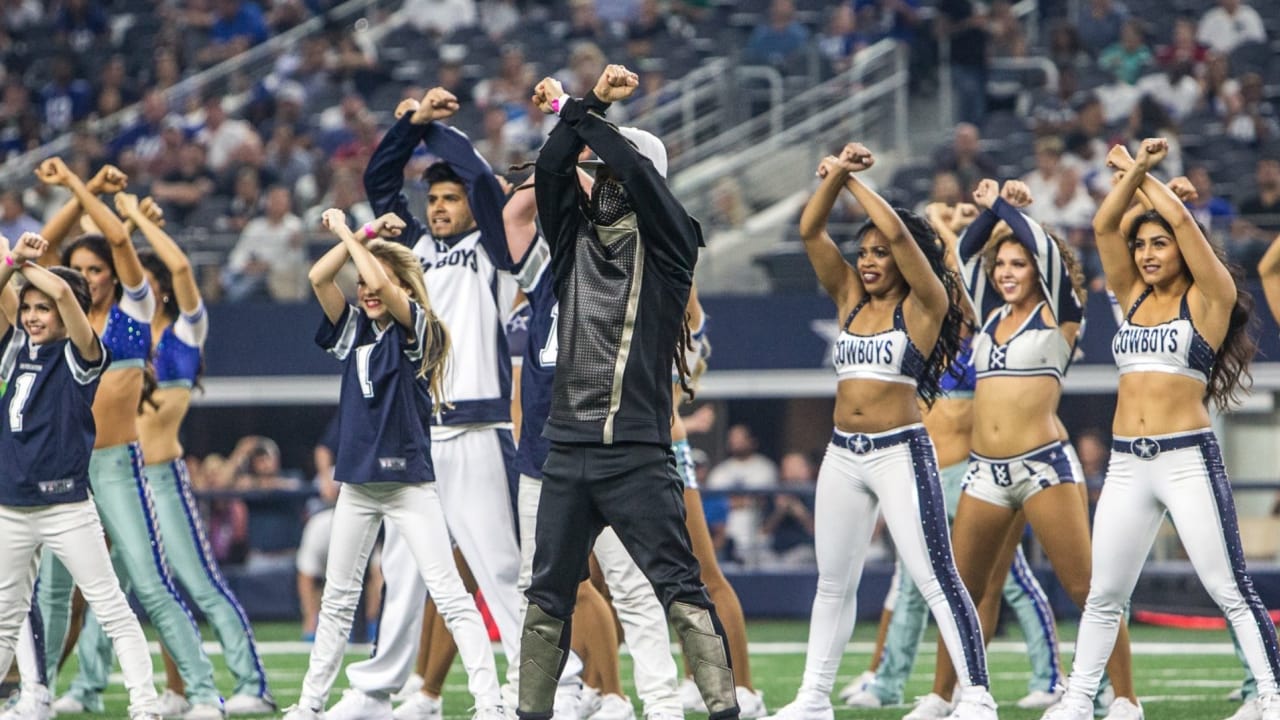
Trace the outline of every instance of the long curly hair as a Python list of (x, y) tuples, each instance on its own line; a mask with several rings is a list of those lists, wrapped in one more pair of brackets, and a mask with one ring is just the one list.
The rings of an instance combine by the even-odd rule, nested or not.
[[(1255, 298), (1242, 285), (1244, 274), (1240, 266), (1228, 261), (1225, 250), (1220, 244), (1208, 240), (1216, 258), (1229, 270), (1236, 288), (1236, 300), (1230, 312), (1228, 328), (1224, 339), (1215, 356), (1215, 360), (1206, 388), (1204, 399), (1206, 403), (1211, 400), (1220, 412), (1225, 412), (1241, 403), (1241, 394), (1252, 386), (1250, 364), (1258, 349), (1255, 333), (1257, 319), (1254, 312)], [(1132, 251), (1142, 226), (1149, 223), (1157, 224), (1171, 237), (1175, 237), (1172, 225), (1158, 212), (1151, 210), (1138, 217), (1130, 228), (1127, 239), (1132, 263)], [(1194, 281), (1184, 258), (1182, 271), (1188, 279)], [(1197, 229), (1207, 238), (1204, 228), (1197, 223)]]
[[(926, 361), (923, 371), (917, 379), (917, 394), (930, 408), (940, 394), (940, 380), (943, 372), (950, 372), (960, 380), (959, 370), (952, 361), (960, 354), (962, 347), (962, 336), (965, 325), (962, 296), (963, 290), (961, 280), (958, 275), (947, 267), (945, 250), (932, 226), (921, 216), (910, 210), (894, 206), (895, 212), (906, 226), (912, 237), (924, 254), (936, 276), (942, 281), (949, 300), (948, 308), (942, 322), (937, 340)], [(860, 244), (868, 232), (875, 227), (868, 219), (855, 233), (855, 242)]]

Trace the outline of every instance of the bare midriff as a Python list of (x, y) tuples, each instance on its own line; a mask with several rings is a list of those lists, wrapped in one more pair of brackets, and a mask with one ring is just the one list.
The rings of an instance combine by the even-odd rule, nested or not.
[(992, 458), (1012, 457), (1054, 442), (1059, 434), (1056, 419), (1057, 408), (1061, 395), (1061, 385), (1056, 378), (1049, 376), (1027, 377), (990, 377), (978, 380), (974, 394), (972, 448), (975, 453)]
[(1176, 433), (1209, 428), (1211, 422), (1208, 410), (1204, 402), (1206, 384), (1194, 378), (1159, 372), (1134, 372), (1120, 376), (1117, 394), (1117, 407), (1113, 425), (1113, 434), (1124, 437), (1143, 437)]
[(921, 421), (921, 414), (916, 401), (916, 387), (910, 384), (873, 380), (841, 380), (837, 386), (836, 402), (833, 420), (836, 428), (841, 431), (851, 433), (876, 433), (888, 431)]
[(183, 456), (183, 448), (179, 439), (179, 430), (190, 405), (191, 389), (184, 387), (169, 387), (156, 390), (151, 397), (153, 402), (145, 403), (137, 421), (144, 458), (147, 464), (165, 464)]

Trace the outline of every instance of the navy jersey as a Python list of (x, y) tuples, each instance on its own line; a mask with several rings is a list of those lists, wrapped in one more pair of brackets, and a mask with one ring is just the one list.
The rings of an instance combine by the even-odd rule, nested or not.
[(429, 392), (429, 377), (417, 377), (423, 358), (422, 339), (427, 332), (438, 332), (438, 325), (430, 324), (422, 306), (410, 301), (413, 323), (412, 333), (393, 320), (380, 332), (364, 313), (349, 304), (336, 324), (324, 317), (316, 336), (316, 343), (344, 364), (340, 394), (338, 427), (341, 440), (336, 451), (335, 480), (348, 483), (394, 482), (401, 483), (420, 483), (434, 480), (430, 449), (429, 420), (432, 414), (432, 399)]
[(550, 272), (550, 248), (543, 237), (538, 236), (520, 261), (513, 269), (517, 282), (525, 292), (530, 313), (527, 325), (527, 337), (521, 374), (521, 399), (522, 421), (520, 439), (516, 457), (516, 469), (520, 474), (541, 479), (543, 466), (551, 442), (542, 435), (550, 409), (558, 346), (556, 331), (558, 303), (554, 290), (554, 280)]
[(521, 367), (528, 341), (529, 321), (532, 315), (532, 308), (526, 297), (518, 306), (514, 307), (508, 316), (505, 325), (505, 331), (512, 367)]
[(88, 466), (96, 435), (92, 406), (101, 374), (110, 362), (110, 353), (100, 341), (101, 357), (96, 363), (87, 361), (68, 338), (44, 345), (32, 345), (27, 334), (19, 328), (12, 326), (0, 341), (0, 376), (7, 385), (0, 407), (0, 469), (0, 506), (41, 506), (82, 501), (89, 498)]

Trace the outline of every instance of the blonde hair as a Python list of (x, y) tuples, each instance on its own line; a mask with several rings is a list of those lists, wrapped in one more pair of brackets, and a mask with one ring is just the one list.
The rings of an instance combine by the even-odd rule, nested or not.
[(420, 368), (416, 376), (429, 378), (429, 389), (435, 412), (450, 405), (443, 398), (444, 378), (448, 371), (448, 358), (450, 350), (450, 336), (447, 329), (434, 312), (426, 288), (422, 267), (417, 257), (406, 247), (397, 243), (376, 239), (368, 242), (366, 247), (374, 257), (387, 265), (411, 298), (421, 306), (426, 317), (426, 336), (418, 339), (422, 349), (422, 359)]

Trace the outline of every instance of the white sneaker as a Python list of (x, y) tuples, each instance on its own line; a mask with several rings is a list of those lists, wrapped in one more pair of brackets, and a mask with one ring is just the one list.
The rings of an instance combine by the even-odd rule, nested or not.
[(867, 689), (861, 689), (854, 693), (844, 697), (844, 704), (849, 707), (872, 709), (882, 707), (883, 704), (879, 696)]
[(131, 713), (130, 720), (163, 720), (162, 716), (156, 713), (149, 711), (142, 711), (135, 713)]
[(630, 701), (625, 697), (614, 694), (610, 694), (603, 697), (598, 710), (590, 716), (591, 720), (635, 720), (635, 711)]
[(736, 697), (739, 707), (739, 716), (745, 720), (757, 720), (764, 717), (768, 714), (763, 698), (763, 692), (758, 690), (754, 691), (743, 686), (736, 686)]
[(274, 713), (277, 708), (273, 701), (263, 697), (245, 693), (234, 695), (226, 700), (224, 706), (227, 716), (249, 715)]
[(69, 694), (60, 697), (53, 701), (51, 706), (55, 713), (75, 714), (88, 712), (87, 708), (77, 699)]
[(181, 718), (191, 707), (190, 703), (181, 695), (169, 689), (165, 689), (159, 697), (155, 706), (156, 712), (167, 720), (175, 718)]
[(1116, 698), (1115, 690), (1113, 685), (1109, 684), (1099, 690), (1093, 701), (1093, 713), (1094, 717), (1104, 717), (1109, 711)]
[(507, 714), (502, 705), (493, 705), (482, 708), (477, 708), (475, 712), (472, 716), (473, 720), (506, 720)]
[(393, 703), (402, 703), (408, 701), (415, 695), (419, 694), (424, 684), (424, 677), (414, 672), (407, 680), (402, 688), (398, 691), (390, 696)]
[(655, 711), (646, 715), (644, 720), (684, 720), (684, 715), (675, 713), (659, 711)]
[(327, 720), (394, 720), (392, 707), (389, 698), (378, 698), (353, 688), (344, 691), (341, 700), (324, 713), (323, 717)]
[(1060, 701), (1066, 689), (1060, 686), (1052, 692), (1041, 690), (1032, 691), (1016, 702), (1016, 707), (1026, 709), (1045, 709), (1050, 707)]
[(56, 716), (51, 706), (51, 697), (47, 688), (43, 686), (29, 687), (19, 692), (11, 701), (4, 711), (0, 713), (0, 720), (49, 720)]
[[(578, 720), (581, 716), (581, 705), (585, 689), (584, 685), (578, 680), (571, 682), (566, 682), (562, 680), (557, 686), (553, 702), (553, 720)], [(515, 716), (514, 708), (518, 706), (518, 700), (513, 704), (507, 705), (505, 711), (510, 715)]]
[(779, 709), (765, 720), (834, 720), (834, 710), (828, 698), (820, 698), (804, 696), (798, 696), (795, 700)]
[(223, 720), (226, 716), (221, 704), (216, 705), (204, 703), (194, 705), (181, 716), (183, 720)]
[(691, 677), (685, 677), (681, 682), (678, 691), (684, 712), (697, 712), (706, 713), (708, 711), (699, 689)]
[(600, 711), (603, 704), (603, 699), (599, 690), (583, 684), (578, 706), (577, 717), (581, 720), (587, 720)]
[(917, 698), (916, 705), (902, 720), (941, 720), (945, 718), (951, 713), (952, 707), (951, 703), (935, 693), (930, 693), (925, 696)]
[(1093, 716), (1092, 702), (1086, 700), (1082, 700), (1074, 695), (1066, 694), (1060, 702), (1047, 710), (1040, 720), (1091, 720)]
[(997, 720), (997, 705), (987, 689), (983, 687), (967, 687), (961, 691), (959, 702), (951, 714), (947, 716), (948, 720)]
[(295, 705), (286, 709), (283, 720), (324, 720), (324, 715), (319, 711)]
[(397, 720), (441, 720), (443, 716), (442, 707), (442, 698), (431, 698), (420, 691), (414, 693), (394, 710), (393, 717)]
[[(864, 693), (867, 686), (874, 682), (876, 675), (874, 671), (867, 670), (849, 682), (838, 694), (838, 698), (847, 705), (853, 705), (849, 700), (854, 696), (860, 693)], [(880, 699), (876, 698), (876, 705), (854, 705), (856, 707), (880, 707), (879, 700)]]
[(1266, 696), (1260, 696), (1256, 701), (1261, 713), (1261, 720), (1280, 720), (1280, 695), (1274, 693)]
[(1135, 705), (1126, 698), (1117, 698), (1110, 706), (1109, 711), (1103, 720), (1144, 720), (1144, 714), (1141, 705)]
[[(1260, 703), (1256, 697), (1244, 702), (1238, 710), (1226, 720), (1262, 720), (1262, 712)], [(1, 719), (5, 716), (0, 716)]]

